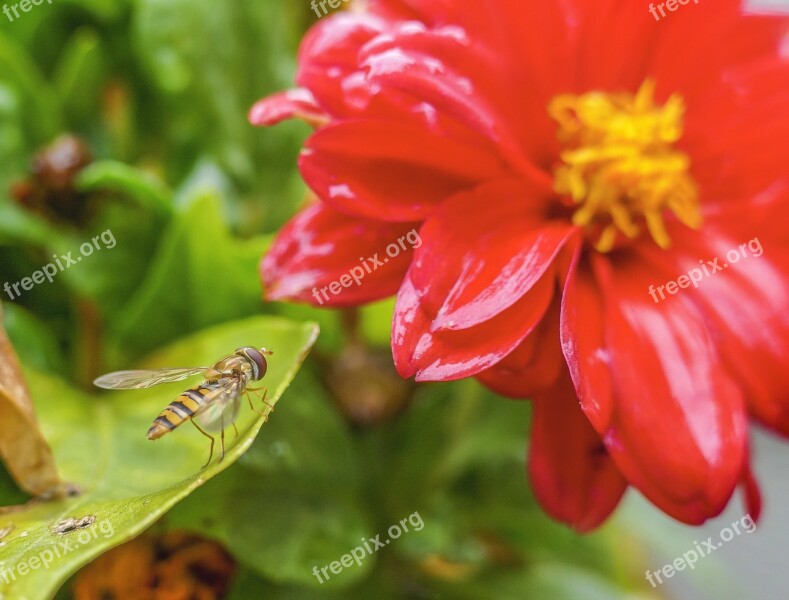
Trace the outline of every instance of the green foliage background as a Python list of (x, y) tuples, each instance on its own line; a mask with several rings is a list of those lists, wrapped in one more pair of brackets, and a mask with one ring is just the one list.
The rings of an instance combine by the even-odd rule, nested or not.
[[(97, 435), (91, 404), (104, 402), (88, 384), (96, 374), (137, 364), (159, 347), (196, 333), (167, 354), (187, 360), (194, 339), (209, 339), (194, 355), (204, 360), (230, 338), (211, 327), (223, 324), (237, 333), (239, 320), (261, 314), (284, 316), (292, 321), (318, 321), (322, 328), (315, 359), (309, 359), (259, 436), (239, 462), (198, 488), (162, 518), (155, 530), (188, 529), (222, 542), (242, 567), (229, 597), (236, 599), (386, 598), (530, 598), (547, 600), (646, 597), (638, 543), (613, 527), (583, 538), (547, 518), (536, 505), (524, 477), (529, 404), (497, 398), (472, 382), (417, 387), (404, 414), (365, 427), (351, 425), (326, 377), (351, 341), (346, 319), (330, 311), (262, 303), (257, 266), (274, 233), (298, 208), (306, 195), (294, 163), (307, 127), (293, 122), (265, 131), (249, 127), (245, 114), (256, 99), (291, 84), (298, 40), (314, 18), (305, 0), (60, 0), (36, 7), (12, 23), (0, 15), (0, 282), (15, 282), (108, 228), (118, 243), (10, 302), (5, 297), (6, 327), (29, 374), (43, 423), (54, 438)], [(9, 184), (26, 176), (34, 153), (66, 131), (86, 139), (96, 158), (75, 183), (89, 199), (89, 217), (78, 224), (51, 221), (20, 209), (9, 197)], [(417, 510), (425, 525), (327, 582), (319, 584), (312, 573), (388, 527)], [(116, 476), (134, 488), (145, 475), (166, 473), (173, 446), (158, 445), (141, 452), (132, 445)], [(369, 353), (387, 356), (391, 302), (362, 309), (358, 330)], [(38, 572), (41, 598), (93, 556), (87, 554), (70, 568)], [(92, 461), (91, 445), (54, 444), (57, 457), (72, 465)], [(117, 439), (145, 438), (144, 419), (114, 416)], [(142, 402), (151, 420), (179, 390), (166, 389)], [(59, 398), (73, 413), (63, 418), (50, 395), (61, 385), (73, 390), (75, 401)], [(120, 521), (112, 546), (138, 533), (143, 521)], [(172, 437), (199, 453), (204, 441), (196, 432), (179, 430)], [(25, 500), (4, 475), (0, 495), (6, 505)], [(58, 597), (70, 598), (71, 583), (66, 582)], [(0, 561), (11, 555), (0, 547)]]

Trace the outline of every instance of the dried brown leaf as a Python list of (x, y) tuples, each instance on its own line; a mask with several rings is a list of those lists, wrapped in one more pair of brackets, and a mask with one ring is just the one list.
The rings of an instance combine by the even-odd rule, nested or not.
[(9, 472), (24, 491), (38, 497), (56, 494), (62, 486), (56, 467), (52, 450), (40, 431), (31, 399), (17, 357), (2, 325), (3, 321), (2, 305), (0, 305), (0, 455)]

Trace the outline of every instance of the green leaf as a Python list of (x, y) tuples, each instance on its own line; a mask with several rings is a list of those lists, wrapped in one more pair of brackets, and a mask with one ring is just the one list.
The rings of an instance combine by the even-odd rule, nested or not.
[[(530, 408), (527, 402), (509, 400), (493, 395), (472, 379), (456, 383), (421, 387), (414, 403), (402, 422), (391, 433), (391, 443), (399, 448), (392, 465), (387, 469), (390, 475), (385, 483), (418, 491), (410, 500), (428, 499), (430, 495), (447, 488), (463, 478), (477, 465), (488, 469), (498, 464), (524, 463)], [(426, 456), (433, 457), (427, 467), (420, 458)], [(388, 496), (403, 499), (392, 489)]]
[(0, 34), (0, 81), (7, 84), (20, 94), (22, 102), (21, 113), (25, 119), (25, 124), (34, 142), (42, 143), (57, 132), (61, 116), (55, 90), (45, 79), (40, 69), (27, 53), (8, 38)]
[(82, 27), (73, 34), (63, 48), (57, 64), (53, 79), (65, 113), (69, 119), (89, 126), (101, 108), (101, 96), (107, 69), (106, 60), (106, 50), (103, 46), (98, 31)]
[(44, 322), (33, 313), (12, 303), (4, 305), (4, 324), (10, 340), (18, 351), (21, 360), (28, 366), (38, 370), (61, 375), (65, 375), (66, 367), (64, 358), (57, 342), (57, 338)]
[(46, 246), (62, 238), (64, 234), (41, 218), (29, 213), (10, 201), (0, 198), (0, 245), (10, 244), (14, 242), (20, 242), (40, 246)]
[(37, 146), (47, 142), (56, 134), (60, 125), (61, 115), (55, 91), (45, 80), (38, 66), (23, 49), (0, 31), (0, 197), (5, 197), (10, 182), (26, 170), (30, 155)]
[[(227, 436), (225, 459), (200, 470), (208, 451), (207, 440), (196, 431), (178, 430), (152, 444), (144, 436), (150, 422), (187, 385), (182, 383), (142, 390), (115, 392), (96, 397), (67, 387), (61, 380), (30, 372), (29, 380), (44, 433), (53, 446), (62, 476), (82, 490), (79, 496), (57, 501), (31, 503), (0, 515), (0, 530), (14, 526), (0, 543), (0, 560), (10, 583), (6, 584), (0, 570), (0, 592), (7, 598), (47, 598), (74, 571), (106, 550), (136, 536), (170, 509), (173, 505), (235, 462), (250, 446), (267, 417), (243, 409), (238, 422), (239, 437)], [(291, 381), (318, 334), (315, 324), (297, 324), (273, 317), (258, 317), (217, 327), (181, 341), (154, 356), (144, 364), (144, 368), (209, 364), (243, 345), (265, 345), (274, 350), (265, 381), (269, 387), (268, 402), (274, 406)], [(53, 527), (65, 518), (95, 518), (94, 522), (82, 529), (63, 534), (53, 533)], [(53, 558), (49, 566), (20, 574), (21, 565), (41, 567), (42, 552), (47, 557), (64, 543), (73, 549)]]
[(122, 193), (143, 208), (149, 209), (152, 213), (168, 215), (172, 212), (171, 192), (164, 183), (145, 172), (115, 161), (107, 160), (93, 163), (80, 172), (77, 181), (77, 188), (83, 192), (105, 192), (109, 190)]

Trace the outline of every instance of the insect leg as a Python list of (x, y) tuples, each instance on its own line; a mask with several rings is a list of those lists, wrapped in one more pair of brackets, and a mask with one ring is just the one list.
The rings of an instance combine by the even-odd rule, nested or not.
[(250, 408), (252, 411), (258, 414), (264, 414), (263, 411), (260, 411), (254, 408), (249, 391), (248, 389), (247, 391), (246, 398), (247, 398)]
[(214, 445), (215, 441), (214, 437), (205, 432), (193, 419), (191, 422), (202, 434), (210, 439), (211, 443), (208, 461), (200, 468), (204, 469), (210, 464), (213, 454)]
[(237, 439), (238, 435), (238, 432), (237, 427), (235, 423), (232, 423), (232, 424), (234, 428), (235, 436)]
[[(268, 388), (265, 387), (261, 388), (257, 388), (252, 390), (260, 399), (261, 401), (273, 411), (274, 410), (274, 406), (266, 402), (265, 399), (267, 395)], [(257, 390), (262, 389), (264, 390), (262, 396)], [(252, 407), (251, 400), (248, 395), (247, 397), (250, 403), (250, 407)], [(254, 411), (260, 414), (264, 414), (260, 411)], [(251, 391), (248, 388), (247, 391)]]

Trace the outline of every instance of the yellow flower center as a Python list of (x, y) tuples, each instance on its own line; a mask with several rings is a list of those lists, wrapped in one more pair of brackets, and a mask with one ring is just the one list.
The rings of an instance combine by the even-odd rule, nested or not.
[(674, 146), (683, 133), (684, 102), (679, 95), (672, 95), (663, 106), (656, 105), (654, 98), (655, 84), (648, 78), (635, 95), (594, 92), (578, 95), (565, 94), (555, 97), (549, 105), (549, 113), (558, 124), (558, 135), (564, 149), (561, 155), (562, 164), (555, 170), (554, 187), (557, 192), (570, 198), (576, 209), (572, 218), (574, 224), (585, 227), (597, 250), (604, 253), (612, 250), (621, 234), (632, 240), (639, 235), (644, 224), (655, 242), (664, 249), (671, 245), (663, 218), (664, 212), (669, 209), (686, 226), (697, 230), (701, 224), (698, 189), (689, 172), (690, 159)]

